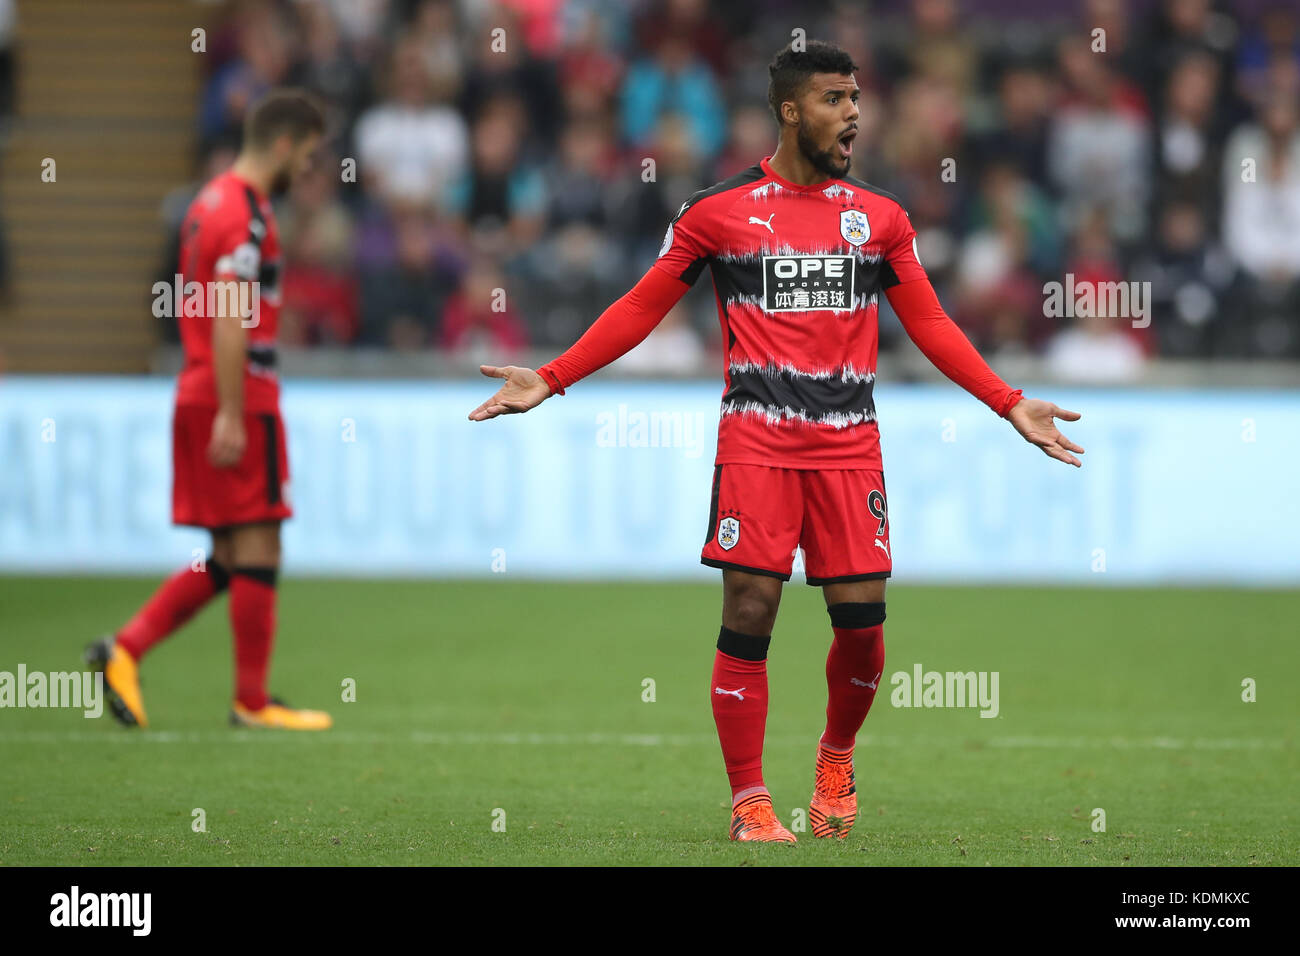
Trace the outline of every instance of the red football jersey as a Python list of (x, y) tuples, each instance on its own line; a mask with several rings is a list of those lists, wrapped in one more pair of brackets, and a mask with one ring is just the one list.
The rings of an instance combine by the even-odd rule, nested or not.
[(895, 197), (850, 176), (801, 187), (777, 176), (766, 160), (687, 199), (670, 224), (654, 266), (691, 285), (707, 264), (712, 272), (726, 357), (725, 384), (719, 425), (717, 462), (792, 468), (882, 468), (873, 393), (878, 347), (878, 298), (883, 289), (926, 276), (916, 256), (914, 228)]
[(183, 298), (176, 308), (185, 359), (178, 383), (176, 404), (215, 407), (218, 403), (212, 357), (212, 320), (210, 293), (216, 283), (242, 281), (253, 283), (247, 304), (255, 309), (247, 320), (248, 348), (244, 378), (244, 411), (262, 413), (277, 411), (279, 396), (275, 349), (280, 301), (281, 262), (278, 230), (268, 198), (229, 170), (210, 181), (190, 205), (182, 225), (180, 252)]

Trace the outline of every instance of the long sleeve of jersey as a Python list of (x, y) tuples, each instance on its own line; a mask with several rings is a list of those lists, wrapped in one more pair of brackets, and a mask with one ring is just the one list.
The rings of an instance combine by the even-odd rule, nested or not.
[(1010, 388), (986, 363), (961, 330), (944, 311), (929, 280), (924, 278), (917, 278), (886, 288), (886, 294), (908, 335), (930, 362), (950, 379), (987, 405), (1004, 418), (1023, 396), (1022, 390)]
[(643, 341), (691, 286), (653, 265), (633, 288), (606, 309), (571, 348), (537, 370), (555, 394), (563, 394), (566, 388), (617, 359)]

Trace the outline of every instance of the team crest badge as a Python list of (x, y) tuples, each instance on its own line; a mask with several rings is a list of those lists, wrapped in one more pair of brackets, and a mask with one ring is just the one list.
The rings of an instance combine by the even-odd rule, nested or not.
[(870, 237), (870, 227), (865, 213), (855, 209), (851, 209), (840, 212), (840, 223), (841, 235), (847, 242), (856, 247), (863, 245)]
[(717, 539), (719, 546), (724, 550), (728, 551), (735, 547), (739, 540), (740, 528), (739, 520), (732, 516), (728, 516), (721, 519), (718, 526)]

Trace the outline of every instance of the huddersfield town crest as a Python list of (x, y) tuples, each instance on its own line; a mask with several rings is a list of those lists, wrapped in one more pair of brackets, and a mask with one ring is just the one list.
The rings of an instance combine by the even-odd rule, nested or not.
[(721, 519), (718, 527), (717, 538), (719, 546), (724, 550), (728, 551), (735, 547), (738, 542), (740, 530), (739, 519), (729, 516)]
[(856, 247), (863, 245), (870, 237), (870, 227), (865, 213), (855, 209), (851, 209), (840, 212), (840, 223), (841, 235), (847, 242)]

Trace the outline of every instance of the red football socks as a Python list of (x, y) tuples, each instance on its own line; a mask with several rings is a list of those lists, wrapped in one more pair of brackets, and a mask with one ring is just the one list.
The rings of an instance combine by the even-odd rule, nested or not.
[(766, 661), (770, 638), (742, 634), (723, 627), (720, 633), (713, 667), (710, 694), (713, 713), (734, 801), (747, 793), (763, 789), (762, 755), (768, 704)]
[(828, 689), (827, 722), (821, 745), (834, 750), (847, 751), (853, 748), (857, 734), (864, 722), (876, 694), (878, 685), (883, 675), (884, 651), (883, 631), (884, 607), (883, 603), (837, 604), (829, 607), (835, 637), (827, 657), (826, 676)]
[(203, 569), (186, 568), (167, 580), (116, 635), (116, 643), (138, 661), (148, 650), (178, 629), (212, 598), (226, 588), (229, 580), (226, 569), (210, 558)]
[(274, 638), (276, 609), (276, 568), (235, 568), (230, 575), (230, 618), (234, 634), (234, 650), (236, 681), (236, 700), (249, 710), (259, 710), (267, 705), (268, 699), (266, 688), (269, 663)]

